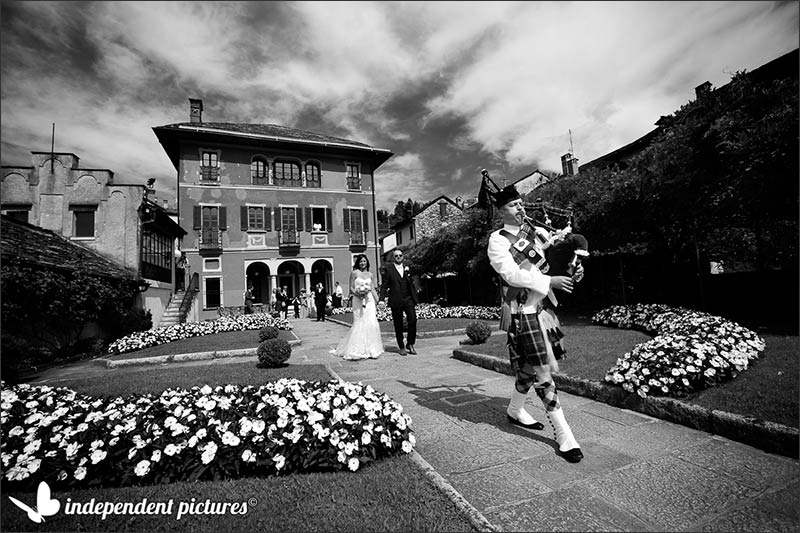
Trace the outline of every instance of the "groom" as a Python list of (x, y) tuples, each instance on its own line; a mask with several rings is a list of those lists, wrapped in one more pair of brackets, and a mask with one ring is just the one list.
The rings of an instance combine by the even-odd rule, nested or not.
[[(384, 266), (384, 275), (382, 280), (380, 297), (382, 301), (388, 296), (388, 304), (392, 311), (393, 323), (400, 355), (405, 356), (407, 352), (416, 355), (417, 353), (414, 347), (416, 336), (416, 318), (415, 306), (418, 302), (416, 291), (407, 268), (403, 264), (403, 252), (396, 249), (393, 253), (394, 264)], [(405, 313), (408, 325), (407, 346), (403, 340), (403, 313)]]

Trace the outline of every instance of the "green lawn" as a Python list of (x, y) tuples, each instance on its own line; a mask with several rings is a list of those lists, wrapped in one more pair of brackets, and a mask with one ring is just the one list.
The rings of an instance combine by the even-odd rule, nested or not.
[[(751, 364), (749, 368), (732, 381), (680, 399), (704, 407), (759, 418), (793, 427), (798, 427), (798, 406), (800, 395), (798, 380), (800, 369), (798, 362), (798, 336), (761, 334), (767, 344), (759, 359)], [(606, 373), (624, 353), (629, 351), (637, 344), (652, 338), (641, 332), (591, 325), (587, 321), (562, 321), (568, 358), (559, 362), (561, 373), (574, 377), (602, 381)], [(506, 335), (495, 333), (485, 344), (460, 346), (465, 350), (492, 356), (507, 360)]]
[[(408, 456), (403, 455), (368, 464), (357, 472), (315, 473), (221, 481), (118, 488), (98, 488), (71, 491), (68, 495), (73, 502), (139, 502), (146, 498), (150, 502), (175, 502), (172, 515), (163, 516), (131, 515), (109, 516), (104, 520), (95, 515), (67, 515), (63, 511), (47, 519), (46, 530), (51, 531), (353, 531), (475, 531), (471, 523)], [(248, 363), (188, 364), (132, 371), (123, 368), (118, 379), (98, 378), (77, 380), (58, 384), (83, 393), (101, 396), (111, 396), (146, 393), (159, 393), (167, 388), (230, 384), (257, 385), (284, 377), (312, 380), (328, 380), (330, 376), (322, 365), (288, 365), (279, 369), (259, 369)], [(175, 516), (180, 502), (190, 502), (193, 497), (198, 502), (245, 502), (254, 497), (258, 502), (249, 506), (246, 515), (207, 515), (185, 516), (179, 522)], [(40, 531), (41, 527), (34, 527), (25, 514), (11, 505), (3, 505), (0, 517), (0, 531)], [(23, 502), (36, 502), (36, 494), (13, 494)], [(64, 504), (64, 494), (53, 494)]]

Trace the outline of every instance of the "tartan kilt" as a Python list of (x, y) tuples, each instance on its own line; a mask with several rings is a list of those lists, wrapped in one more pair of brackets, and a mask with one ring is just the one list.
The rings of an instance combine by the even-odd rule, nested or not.
[(507, 342), (512, 369), (517, 372), (527, 364), (535, 366), (543, 366), (548, 364), (548, 357), (545, 337), (541, 330), (537, 314), (512, 314), (507, 337)]

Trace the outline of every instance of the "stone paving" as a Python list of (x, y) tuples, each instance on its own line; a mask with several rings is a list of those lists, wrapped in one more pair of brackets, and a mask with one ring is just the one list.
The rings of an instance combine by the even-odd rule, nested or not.
[[(529, 399), (528, 410), (548, 428), (542, 431), (529, 431), (506, 423), (505, 411), (514, 378), (452, 358), (452, 353), (464, 335), (418, 339), (416, 346), (419, 355), (400, 356), (391, 337), (383, 337), (388, 351), (375, 360), (345, 361), (328, 353), (347, 331), (342, 325), (329, 321), (293, 320), (293, 326), (302, 343), (294, 348), (290, 364), (323, 363), (344, 380), (366, 382), (400, 402), (412, 418), (417, 441), (416, 451), (496, 530), (517, 531), (795, 531), (800, 529), (800, 470), (797, 460), (774, 454), (717, 436), (563, 392), (559, 394), (567, 418), (586, 456), (579, 464), (570, 464), (555, 454), (556, 446), (539, 399)], [(77, 375), (120, 374), (135, 368), (109, 369), (86, 363), (45, 372), (36, 382), (57, 385), (60, 379)], [(170, 364), (224, 364), (242, 359), (232, 358)]]

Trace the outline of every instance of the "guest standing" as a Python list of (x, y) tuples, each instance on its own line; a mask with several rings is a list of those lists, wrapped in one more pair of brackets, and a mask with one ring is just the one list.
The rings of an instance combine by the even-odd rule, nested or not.
[(328, 301), (328, 294), (322, 283), (317, 283), (314, 292), (314, 298), (316, 309), (317, 321), (325, 321), (325, 314), (326, 308)]

